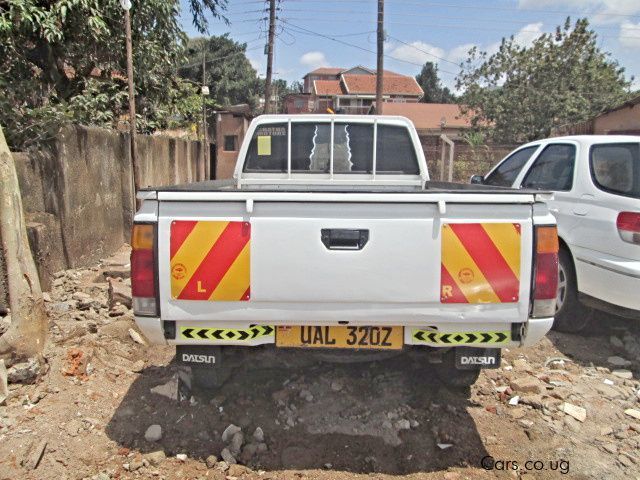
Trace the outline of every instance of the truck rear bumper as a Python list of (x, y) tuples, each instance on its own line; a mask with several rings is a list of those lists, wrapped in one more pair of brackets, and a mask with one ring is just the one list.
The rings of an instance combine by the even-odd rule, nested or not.
[[(434, 323), (422, 326), (405, 326), (404, 331), (404, 344), (444, 348), (455, 346), (466, 346), (496, 348), (504, 348), (524, 346), (530, 346), (541, 340), (551, 328), (553, 322), (552, 318), (532, 318), (527, 321), (523, 337), (519, 340), (512, 340), (512, 325), (503, 323), (483, 323), (481, 327), (477, 323)], [(259, 326), (237, 322), (201, 321), (177, 322), (163, 322), (160, 318), (144, 317), (135, 317), (137, 325), (150, 342), (154, 344), (187, 345), (220, 345), (253, 346), (275, 343), (276, 326)]]

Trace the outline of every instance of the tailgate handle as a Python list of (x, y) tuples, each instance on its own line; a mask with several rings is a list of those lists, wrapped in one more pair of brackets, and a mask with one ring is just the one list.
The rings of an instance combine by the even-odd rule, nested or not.
[(369, 237), (369, 229), (321, 229), (321, 240), (327, 249), (332, 250), (362, 250), (368, 241)]

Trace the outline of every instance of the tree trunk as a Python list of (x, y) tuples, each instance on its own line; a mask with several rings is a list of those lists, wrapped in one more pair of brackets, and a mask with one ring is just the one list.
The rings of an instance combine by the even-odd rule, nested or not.
[(30, 357), (38, 357), (42, 354), (48, 326), (46, 313), (38, 275), (29, 245), (22, 207), (20, 192), (15, 166), (1, 127), (0, 128), (0, 234), (7, 272), (7, 282), (11, 312), (11, 328), (0, 337), (0, 358), (13, 362)]

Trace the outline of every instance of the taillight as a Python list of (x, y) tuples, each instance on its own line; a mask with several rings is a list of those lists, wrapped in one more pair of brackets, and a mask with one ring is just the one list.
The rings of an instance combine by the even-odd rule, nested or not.
[(535, 261), (532, 317), (549, 317), (555, 314), (558, 283), (558, 255), (559, 245), (556, 226), (540, 226), (535, 228), (536, 236), (536, 250)]
[(157, 316), (157, 302), (155, 252), (155, 226), (151, 224), (134, 224), (132, 232), (131, 275), (132, 296), (134, 315), (147, 316)]
[(640, 245), (640, 212), (620, 212), (617, 218), (616, 224), (620, 236), (623, 241)]

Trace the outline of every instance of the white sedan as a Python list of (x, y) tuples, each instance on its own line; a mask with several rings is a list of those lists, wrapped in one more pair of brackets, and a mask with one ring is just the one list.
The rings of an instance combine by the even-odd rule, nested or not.
[(561, 137), (531, 142), (513, 151), (485, 176), (474, 175), (470, 182), (489, 185), (554, 191), (553, 199), (547, 202), (557, 221), (561, 247), (559, 258), (559, 281), (556, 317), (554, 327), (560, 331), (577, 332), (587, 327), (589, 316), (580, 303), (630, 318), (640, 318), (640, 136), (612, 136), (595, 135)]

